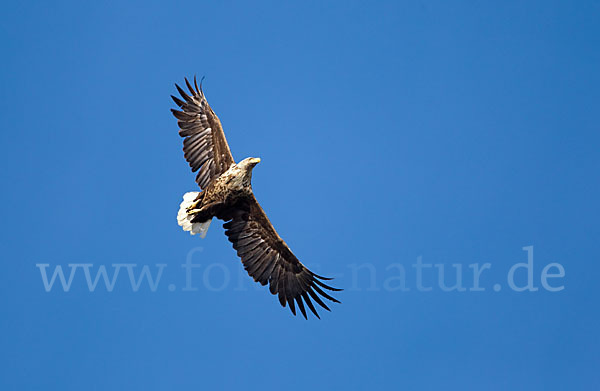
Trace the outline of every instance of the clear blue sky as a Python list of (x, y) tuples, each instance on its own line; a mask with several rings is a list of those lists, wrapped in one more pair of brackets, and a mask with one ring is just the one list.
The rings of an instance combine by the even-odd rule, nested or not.
[[(162, 390), (255, 389), (592, 390), (600, 386), (600, 316), (598, 311), (600, 162), (600, 1), (406, 2), (171, 2), (6, 2), (0, 17), (2, 130), (0, 163), (2, 235), (0, 385), (1, 390)], [(195, 189), (194, 178), (183, 158), (175, 120), (171, 115), (173, 84), (195, 74), (205, 76), (204, 91), (222, 121), (235, 158), (262, 157), (253, 175), (254, 191), (277, 229), (300, 259), (317, 273), (334, 276), (342, 304), (322, 313), (322, 320), (295, 318), (265, 289), (247, 277), (216, 220), (204, 241), (182, 232), (175, 219), (182, 193)], [(65, 293), (58, 280), (47, 293), (38, 264), (46, 264), (49, 276), (60, 265), (68, 276), (70, 264), (88, 264), (92, 278), (101, 265), (114, 272), (113, 264), (136, 264), (122, 269), (110, 293), (102, 280), (91, 293), (82, 266), (76, 266), (71, 287)], [(533, 246), (532, 285), (536, 291), (515, 292), (507, 281), (512, 265), (528, 262), (527, 246)], [(127, 276), (145, 267), (163, 273), (154, 291), (145, 280), (135, 292)], [(444, 291), (437, 280), (440, 267), (448, 287), (456, 281), (452, 264), (461, 265), (463, 291)], [(188, 256), (197, 267), (190, 274), (195, 291), (183, 291), (186, 279), (182, 266)], [(481, 290), (473, 290), (472, 264), (491, 266), (480, 275)], [(528, 269), (519, 266), (514, 273), (514, 286), (526, 286)], [(418, 281), (416, 261), (439, 266), (423, 267)], [(399, 289), (402, 269), (407, 290)]]

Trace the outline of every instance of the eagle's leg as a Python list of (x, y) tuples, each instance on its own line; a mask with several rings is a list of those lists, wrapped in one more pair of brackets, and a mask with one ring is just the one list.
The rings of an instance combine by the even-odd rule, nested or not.
[(218, 209), (222, 204), (219, 202), (212, 202), (204, 205), (200, 208), (195, 209), (191, 209), (186, 212), (190, 215), (194, 215), (193, 221), (204, 221), (213, 217)]
[(188, 213), (193, 213), (193, 211), (196, 211), (201, 209), (197, 209), (198, 204), (201, 203), (201, 200), (196, 200), (198, 201), (195, 201), (191, 204), (190, 205), (187, 209)]
[(187, 212), (191, 214), (192, 212), (192, 210), (201, 210), (197, 208), (198, 206), (203, 200), (205, 192), (200, 192), (197, 197), (194, 201), (194, 202), (190, 204), (187, 208)]

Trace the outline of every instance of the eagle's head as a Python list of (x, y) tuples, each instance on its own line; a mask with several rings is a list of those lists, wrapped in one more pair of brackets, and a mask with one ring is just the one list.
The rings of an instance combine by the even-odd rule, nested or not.
[(238, 162), (238, 167), (239, 167), (248, 173), (251, 173), (252, 169), (262, 160), (259, 158), (250, 157), (243, 160), (239, 163)]
[(243, 160), (237, 164), (234, 172), (238, 172), (234, 175), (238, 178), (234, 182), (239, 186), (246, 188), (251, 187), (252, 169), (260, 162), (260, 158), (249, 157)]

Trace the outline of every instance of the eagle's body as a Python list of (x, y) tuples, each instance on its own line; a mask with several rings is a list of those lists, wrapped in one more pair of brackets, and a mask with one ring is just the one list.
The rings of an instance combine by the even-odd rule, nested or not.
[[(190, 224), (184, 226), (184, 230), (189, 230), (192, 234), (199, 233), (203, 239), (205, 235), (210, 221), (213, 217), (224, 219), (234, 209), (243, 204), (249, 204), (253, 197), (251, 182), (252, 168), (261, 161), (257, 158), (248, 158), (238, 164), (232, 164), (229, 169), (209, 183), (208, 187), (202, 192), (194, 192), (186, 193), (191, 196), (181, 204), (178, 216), (178, 220), (187, 219)], [(192, 202), (188, 202), (192, 195), (194, 196)], [(199, 230), (195, 232), (194, 226), (197, 226)]]
[[(210, 217), (216, 216), (217, 212), (239, 202), (244, 198), (252, 197), (251, 178), (251, 168), (246, 165), (242, 165), (234, 164), (224, 173), (218, 177), (210, 184), (206, 190), (199, 194), (196, 201), (200, 201), (189, 209), (198, 211), (195, 221), (202, 221), (203, 216)], [(209, 216), (208, 209), (214, 211)]]
[(281, 305), (289, 304), (292, 313), (296, 314), (295, 302), (306, 318), (305, 303), (317, 317), (319, 316), (310, 298), (329, 311), (319, 295), (331, 301), (339, 302), (321, 289), (340, 290), (324, 284), (321, 280), (329, 280), (310, 271), (298, 260), (278, 234), (254, 196), (251, 184), (252, 170), (261, 160), (257, 158), (247, 158), (236, 164), (231, 153), (219, 120), (208, 104), (203, 93), (194, 80), (195, 90), (186, 79), (186, 84), (192, 96), (176, 85), (184, 101), (172, 96), (175, 102), (183, 111), (171, 110), (179, 122), (180, 134), (184, 138), (184, 155), (194, 172), (198, 171), (196, 181), (203, 191), (185, 193), (178, 215), (178, 221), (183, 229), (204, 238), (213, 216), (226, 222), (223, 226), (228, 237), (250, 276), (263, 285), (269, 284), (270, 293), (278, 294)]

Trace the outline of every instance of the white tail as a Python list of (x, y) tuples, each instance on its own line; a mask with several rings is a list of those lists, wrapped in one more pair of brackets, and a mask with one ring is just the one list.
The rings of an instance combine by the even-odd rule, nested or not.
[(205, 238), (212, 219), (199, 223), (196, 222), (192, 223), (193, 215), (189, 215), (187, 212), (187, 208), (193, 203), (199, 193), (197, 192), (189, 192), (184, 194), (182, 203), (180, 204), (180, 208), (177, 216), (178, 224), (182, 227), (184, 231), (189, 231), (191, 235), (200, 234), (201, 239)]

